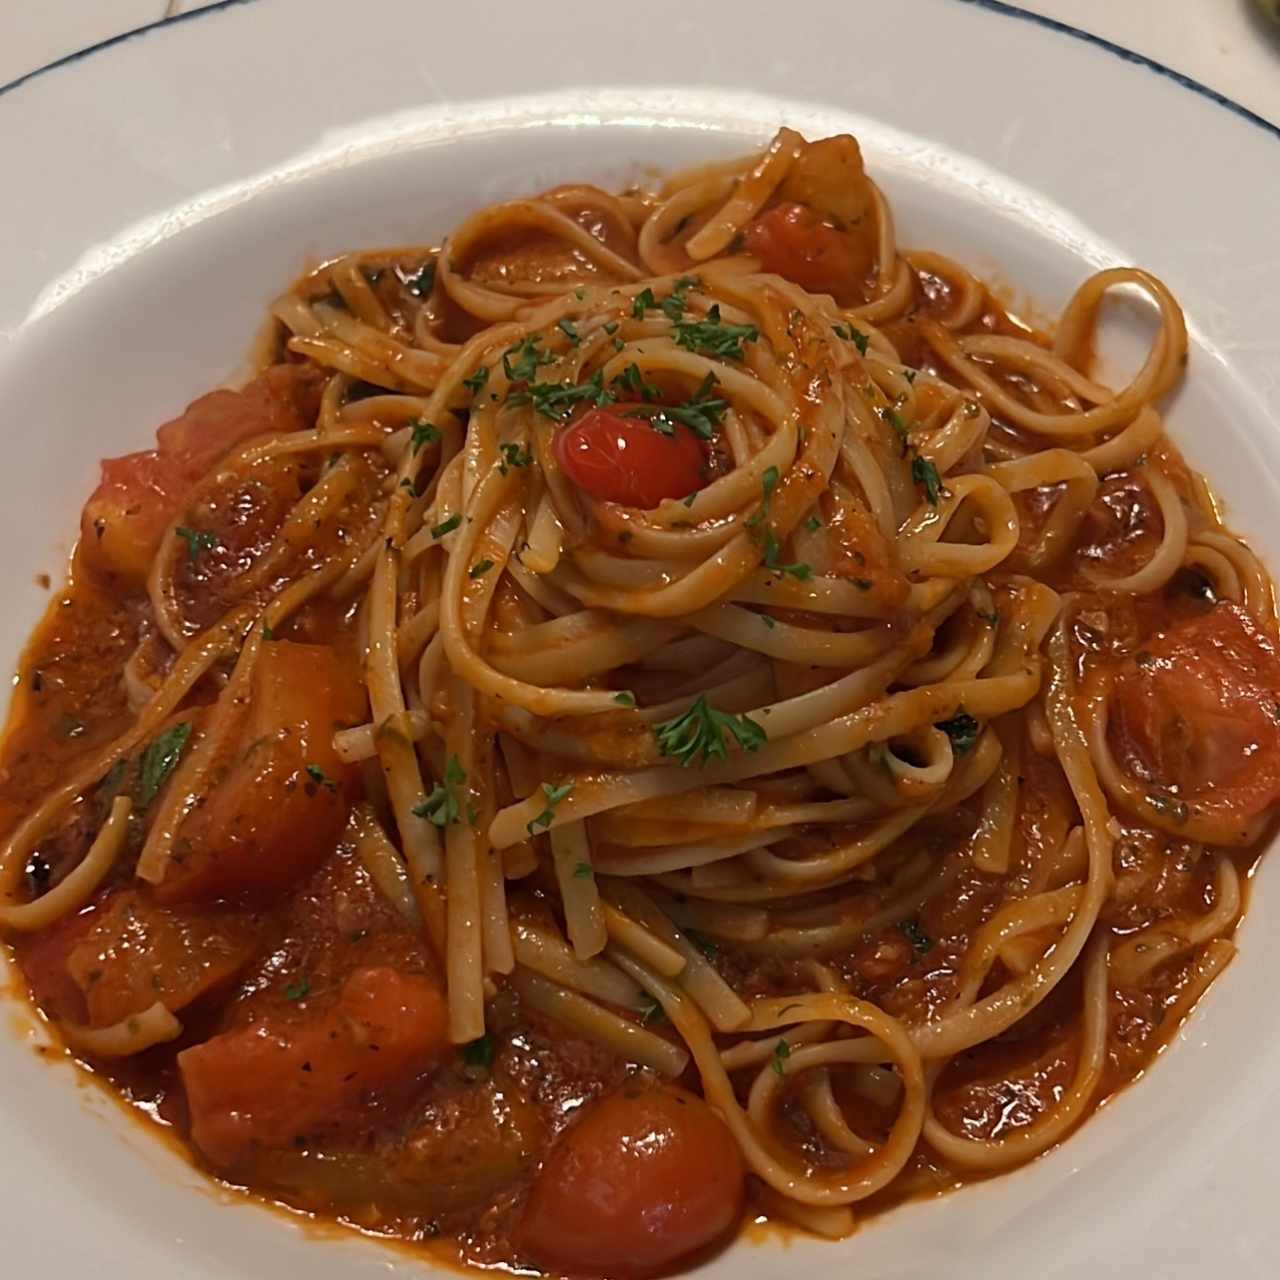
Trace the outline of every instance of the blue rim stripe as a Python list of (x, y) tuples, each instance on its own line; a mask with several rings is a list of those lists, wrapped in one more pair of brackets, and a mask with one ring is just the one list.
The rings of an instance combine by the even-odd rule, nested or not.
[[(1204, 84), (1155, 60), (1102, 37), (1047, 16), (1021, 9), (1002, 0), (956, 0), (962, 3), (1000, 15), (1028, 22), (1096, 47), (1134, 65), (1143, 67), (1202, 97), (1280, 140), (1280, 126)], [(256, 0), (217, 0), (203, 8), (178, 13), (109, 38), (65, 56), (23, 75), (0, 87), (0, 97), (44, 74), (75, 63), (91, 55), (151, 31), (194, 19), (235, 6), (249, 4)]]

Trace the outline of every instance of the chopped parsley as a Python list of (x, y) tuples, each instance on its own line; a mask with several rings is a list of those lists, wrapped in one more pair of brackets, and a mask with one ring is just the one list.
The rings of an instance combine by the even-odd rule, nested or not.
[(924, 489), (927, 498), (931, 505), (937, 506), (939, 498), (945, 491), (935, 464), (927, 458), (918, 456), (912, 459), (911, 474), (914, 483)]
[(557, 322), (557, 327), (569, 340), (572, 345), (576, 347), (580, 344), (581, 339), (575, 325), (569, 319), (562, 319)]
[(480, 366), (474, 373), (462, 380), (462, 384), (472, 392), (473, 396), (478, 395), (488, 381), (490, 374), (489, 366)]
[(934, 945), (933, 941), (921, 928), (916, 920), (907, 919), (899, 922), (898, 927), (917, 954), (923, 955), (930, 951)]
[(771, 529), (766, 529), (764, 536), (764, 565), (775, 574), (792, 577), (799, 581), (806, 581), (812, 578), (813, 572), (810, 565), (803, 563), (780, 564), (779, 559), (781, 548)]
[(432, 540), (438, 540), (459, 527), (461, 523), (461, 514), (454, 514), (430, 529)]
[(511, 382), (527, 382), (533, 379), (539, 366), (552, 362), (555, 357), (549, 353), (539, 350), (536, 339), (528, 336), (523, 342), (510, 347), (502, 354), (503, 371)]
[(284, 994), (289, 1001), (298, 1001), (304, 998), (310, 991), (310, 982), (308, 976), (304, 974), (291, 981), (285, 988)]
[(638, 365), (632, 361), (622, 373), (613, 379), (611, 385), (615, 387), (619, 387), (647, 401), (656, 400), (661, 393), (659, 388), (646, 380)]
[(964, 755), (974, 747), (980, 734), (980, 726), (977, 720), (965, 712), (960, 712), (955, 716), (935, 726), (945, 732), (950, 740), (953, 752), (957, 755)]
[(743, 343), (758, 341), (760, 331), (753, 325), (736, 325), (721, 321), (719, 305), (715, 304), (709, 310), (705, 320), (691, 322), (677, 321), (674, 326), (676, 344), (687, 350), (720, 358), (743, 359)]
[(506, 442), (499, 446), (500, 455), (499, 470), (502, 475), (506, 475), (511, 468), (526, 468), (533, 462), (533, 456), (530, 450), (515, 443)]
[(441, 828), (459, 820), (460, 808), (456, 789), (466, 783), (466, 775), (455, 753), (448, 757), (442, 781), (436, 784), (429, 795), (411, 810), (415, 816), (426, 818), (434, 825)]
[(433, 291), (437, 268), (436, 259), (431, 259), (422, 265), (417, 272), (400, 276), (405, 288), (413, 296), (419, 298), (426, 297)]
[(332, 791), (337, 791), (337, 783), (328, 777), (319, 766), (310, 763), (306, 765), (306, 773), (317, 785)]
[(1000, 618), (998, 611), (994, 610), (987, 611), (979, 610), (976, 613), (977, 618), (988, 626), (993, 628), (998, 626)]
[(639, 406), (628, 411), (627, 416), (647, 417), (654, 429), (665, 435), (674, 435), (674, 423), (685, 425), (703, 440), (711, 440), (728, 407), (728, 400), (712, 395), (717, 383), (714, 374), (708, 373), (692, 398), (679, 405)]
[(611, 336), (617, 332), (619, 328), (619, 324), (613, 320), (603, 325), (603, 329), (606, 334)]
[(815, 532), (823, 526), (819, 516), (813, 515), (804, 522), (806, 529), (811, 532)]
[(490, 559), (486, 558), (478, 561), (472, 565), (468, 572), (468, 576), (472, 579), (477, 579), (481, 577), (494, 567), (494, 561)]
[(634, 696), (629, 692), (624, 691), (614, 694), (612, 700), (616, 704), (622, 707), (630, 709), (636, 707), (636, 702)]
[(182, 526), (178, 526), (175, 531), (178, 536), (186, 542), (190, 561), (196, 562), (201, 551), (216, 548), (219, 544), (217, 537), (209, 532), (198, 531)]
[(163, 784), (178, 762), (192, 731), (191, 722), (181, 722), (171, 727), (152, 741), (142, 755), (135, 799), (137, 810), (145, 809), (157, 795)]
[(650, 309), (657, 309), (657, 303), (651, 288), (646, 288), (634, 297), (632, 305), (632, 316), (636, 319), (643, 319), (645, 312)]
[(770, 513), (772, 497), (779, 479), (779, 472), (777, 466), (769, 466), (762, 475), (762, 501), (760, 506), (757, 510), (746, 522), (747, 528), (753, 528), (768, 518)]
[(461, 1056), (464, 1063), (469, 1068), (486, 1071), (490, 1068), (493, 1060), (494, 1050), (492, 1036), (487, 1032), (482, 1036), (464, 1045), (461, 1050)]
[(586, 862), (579, 862), (575, 867), (573, 874), (575, 878), (587, 879), (593, 877), (593, 871), (591, 865)]
[(526, 825), (528, 833), (532, 835), (549, 828), (554, 818), (554, 812), (561, 801), (571, 792), (573, 784), (569, 783), (558, 786), (544, 782), (541, 787), (546, 803), (545, 809)]
[(853, 343), (861, 355), (866, 356), (868, 348), (869, 340), (867, 335), (851, 325), (845, 324), (837, 324), (832, 327), (837, 336)]
[(536, 412), (557, 421), (563, 421), (577, 404), (590, 402), (598, 406), (604, 406), (614, 402), (616, 398), (603, 386), (603, 370), (598, 370), (588, 381), (578, 384), (541, 383), (530, 382), (525, 391), (516, 393), (508, 402), (512, 404), (531, 404)]
[(785, 1076), (785, 1062), (791, 1055), (791, 1045), (783, 1038), (779, 1038), (774, 1047), (772, 1057), (772, 1068), (777, 1075), (781, 1077)]
[(745, 752), (755, 752), (768, 741), (763, 727), (745, 715), (730, 715), (711, 707), (704, 696), (699, 696), (687, 712), (669, 721), (655, 726), (654, 731), (661, 754), (678, 760), (682, 767), (689, 767), (697, 760), (701, 765), (712, 759), (725, 759), (728, 753), (725, 737), (726, 730)]
[(879, 410), (880, 415), (885, 422), (889, 424), (901, 439), (905, 450), (909, 432), (908, 425), (896, 409), (886, 406)]
[(441, 434), (438, 428), (433, 425), (422, 420), (417, 420), (412, 424), (411, 443), (411, 451), (415, 454), (428, 444), (440, 439)]

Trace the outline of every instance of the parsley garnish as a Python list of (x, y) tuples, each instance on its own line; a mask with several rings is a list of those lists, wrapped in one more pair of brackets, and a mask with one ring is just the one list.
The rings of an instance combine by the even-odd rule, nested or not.
[[(513, 345), (504, 352), (502, 359), (504, 373), (511, 382), (531, 381), (536, 375), (537, 367), (554, 361), (554, 356), (549, 353), (540, 351), (535, 338), (527, 337), (522, 343)], [(515, 360), (510, 359), (514, 354)]]
[(646, 309), (657, 309), (657, 303), (651, 288), (646, 288), (634, 297), (632, 307), (632, 314), (635, 319), (643, 319)]
[(557, 326), (565, 335), (573, 346), (578, 346), (580, 342), (580, 336), (574, 324), (567, 319), (562, 319), (557, 322)]
[(603, 324), (603, 329), (606, 334), (611, 336), (617, 332), (619, 328), (619, 323), (612, 321)]
[(675, 322), (675, 337), (677, 345), (685, 349), (699, 353), (724, 358), (743, 359), (743, 342), (758, 341), (759, 333), (754, 325), (736, 325), (721, 321), (719, 307), (716, 303), (710, 309), (705, 320), (693, 322)]
[(593, 870), (589, 863), (585, 862), (579, 862), (575, 867), (573, 874), (574, 878), (591, 878), (593, 874)]
[(499, 468), (501, 474), (506, 475), (511, 468), (524, 468), (529, 466), (533, 460), (533, 456), (530, 450), (515, 443), (508, 442), (500, 445), (499, 450), (501, 457)]
[(822, 527), (822, 523), (818, 516), (815, 515), (808, 518), (805, 522), (805, 528), (811, 532), (815, 532)]
[(953, 751), (956, 755), (964, 755), (976, 744), (980, 731), (980, 725), (976, 719), (964, 712), (960, 712), (955, 716), (934, 726), (945, 732), (950, 740)]
[(936, 506), (940, 497), (944, 491), (940, 477), (935, 465), (931, 460), (918, 456), (912, 460), (911, 473), (913, 482), (923, 488), (930, 504)]
[(488, 381), (490, 374), (489, 366), (480, 366), (473, 374), (462, 380), (462, 384), (472, 392), (473, 396), (478, 395)]
[(304, 974), (292, 980), (286, 987), (284, 994), (291, 1001), (298, 1001), (305, 997), (310, 991), (310, 985), (309, 978)]
[(147, 747), (142, 756), (135, 799), (138, 810), (145, 809), (157, 795), (163, 784), (178, 762), (192, 731), (190, 721), (176, 724), (153, 740)]
[(627, 411), (627, 416), (648, 417), (651, 426), (662, 435), (674, 435), (674, 422), (688, 427), (703, 440), (711, 440), (728, 407), (728, 401), (711, 394), (718, 383), (713, 373), (708, 373), (692, 398), (677, 406), (640, 406)]
[(774, 573), (792, 577), (799, 581), (807, 581), (814, 575), (810, 565), (803, 563), (779, 564), (778, 558), (782, 549), (771, 529), (766, 529), (764, 536), (764, 565)]
[(464, 1045), (461, 1050), (461, 1054), (464, 1064), (468, 1067), (487, 1071), (492, 1063), (494, 1052), (493, 1042), (490, 1034), (486, 1032), (483, 1036)]
[(916, 952), (921, 955), (926, 953), (933, 948), (933, 940), (923, 931), (915, 920), (908, 919), (899, 922), (898, 927)]
[(518, 393), (510, 398), (510, 404), (531, 404), (538, 413), (557, 421), (563, 421), (576, 404), (592, 401), (596, 406), (604, 406), (614, 402), (615, 398), (603, 385), (603, 370), (598, 370), (587, 382), (579, 384), (529, 383), (526, 391)]
[(450, 823), (458, 821), (460, 812), (459, 803), (455, 789), (466, 782), (466, 775), (455, 753), (448, 757), (442, 781), (434, 786), (430, 794), (411, 810), (415, 816), (427, 818), (433, 825), (443, 828)]
[(783, 1038), (779, 1038), (774, 1047), (772, 1058), (772, 1068), (779, 1077), (785, 1076), (785, 1063), (791, 1054), (791, 1045)]
[(435, 426), (422, 420), (418, 420), (412, 424), (411, 445), (412, 452), (416, 453), (427, 444), (440, 439), (441, 432)]
[(762, 491), (763, 495), (761, 505), (753, 515), (746, 522), (747, 528), (753, 528), (769, 517), (772, 497), (779, 479), (779, 472), (777, 466), (769, 466), (762, 475)]
[(909, 431), (907, 424), (895, 408), (885, 406), (879, 410), (880, 415), (898, 434), (901, 438), (905, 447)]
[(776, 620), (771, 616), (767, 614), (760, 614), (759, 616), (766, 628), (771, 630), (776, 627)]
[(634, 696), (629, 692), (624, 691), (614, 694), (612, 700), (615, 704), (625, 708), (633, 708), (637, 705)]
[(438, 540), (461, 525), (461, 514), (454, 514), (442, 522), (432, 527), (430, 531), (433, 540)]
[(726, 730), (745, 752), (755, 752), (767, 742), (767, 736), (763, 727), (745, 715), (733, 715), (721, 712), (710, 706), (704, 696), (699, 696), (688, 711), (672, 720), (655, 726), (654, 731), (661, 754), (678, 759), (682, 767), (689, 767), (698, 757), (703, 765), (710, 759), (723, 759), (727, 757)]
[(186, 542), (190, 561), (194, 563), (202, 550), (213, 549), (219, 545), (217, 537), (211, 533), (193, 530), (179, 525), (174, 532)]
[(311, 779), (320, 786), (332, 791), (337, 791), (337, 783), (330, 779), (318, 765), (308, 763), (306, 767), (306, 772)]
[(614, 378), (611, 384), (614, 387), (621, 387), (647, 401), (655, 400), (661, 394), (659, 388), (646, 380), (638, 365), (632, 361), (626, 368), (623, 373)]
[(478, 561), (472, 565), (468, 572), (469, 579), (478, 579), (494, 567), (494, 562), (490, 559), (486, 558)]
[(1000, 617), (998, 611), (994, 610), (989, 611), (979, 610), (976, 613), (977, 618), (990, 627), (994, 627), (998, 626)]
[(851, 325), (836, 324), (831, 327), (837, 336), (853, 343), (861, 355), (865, 356), (867, 353), (869, 340), (867, 335)]
[(405, 288), (414, 297), (421, 298), (429, 295), (434, 287), (437, 265), (435, 259), (431, 259), (420, 267), (418, 271), (407, 276), (401, 276)]
[(558, 786), (543, 782), (542, 791), (546, 800), (546, 808), (527, 824), (527, 831), (531, 836), (542, 830), (546, 830), (551, 824), (554, 818), (554, 812), (559, 803), (569, 794), (572, 789), (573, 783), (568, 783)]
[(269, 641), (274, 640), (274, 632), (270, 624), (264, 621), (262, 625), (262, 635), (264, 640)]

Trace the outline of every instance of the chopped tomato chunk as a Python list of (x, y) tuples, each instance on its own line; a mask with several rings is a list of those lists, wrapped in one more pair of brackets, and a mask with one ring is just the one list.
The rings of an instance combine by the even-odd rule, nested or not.
[(174, 902), (275, 894), (304, 877), (333, 851), (347, 818), (357, 770), (340, 759), (333, 748), (333, 732), (365, 718), (364, 689), (331, 648), (278, 641), (264, 644), (253, 675), (250, 718), (242, 737), (239, 753), (229, 771), (180, 828), (170, 863), (156, 891), (161, 901)]
[(189, 491), (219, 457), (244, 440), (260, 435), (298, 430), (314, 421), (321, 382), (315, 370), (304, 366), (282, 365), (269, 369), (240, 391), (217, 390), (193, 402), (182, 416), (158, 428), (157, 448), (102, 461), (102, 481), (83, 509), (81, 521), (83, 555), (94, 569), (139, 584), (145, 580), (152, 558), (166, 527), (178, 514)]
[(671, 435), (659, 431), (643, 417), (626, 417), (625, 406), (614, 409), (596, 408), (587, 413), (574, 424), (557, 432), (554, 455), (567, 476), (590, 496), (602, 501), (650, 510), (666, 499), (682, 498), (700, 488), (704, 482), (706, 456), (694, 432), (682, 425), (673, 423)]
[(256, 1148), (280, 1148), (320, 1131), (330, 1133), (360, 1116), (369, 1102), (368, 1093), (411, 1081), (448, 1050), (446, 1004), (435, 980), (385, 967), (358, 968), (347, 980), (335, 1005), (317, 1014), (301, 1008), (220, 1034), (177, 1055), (189, 1105), (192, 1139), (215, 1165), (231, 1167)]
[(807, 206), (793, 203), (775, 205), (754, 220), (747, 229), (745, 243), (748, 252), (761, 260), (764, 271), (782, 276), (810, 292), (830, 295), (842, 306), (863, 301), (864, 284), (872, 264), (865, 240), (832, 225)]
[(1125, 662), (1115, 680), (1111, 730), (1122, 765), (1163, 794), (1170, 794), (1191, 813), (1223, 824), (1214, 839), (1222, 843), (1247, 843), (1256, 835), (1259, 823), (1280, 799), (1280, 655), (1272, 638), (1263, 633), (1244, 610), (1233, 604), (1220, 604), (1207, 612), (1174, 625)]
[(738, 1146), (724, 1122), (702, 1099), (677, 1088), (646, 1089), (629, 1086), (589, 1104), (552, 1150), (535, 1181), (516, 1235), (517, 1244), (538, 1266), (563, 1274), (589, 1274), (627, 1277), (651, 1274), (722, 1237), (737, 1222), (743, 1201), (744, 1169)]

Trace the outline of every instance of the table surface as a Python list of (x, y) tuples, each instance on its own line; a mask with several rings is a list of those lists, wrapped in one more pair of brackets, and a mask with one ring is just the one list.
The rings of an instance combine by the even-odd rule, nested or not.
[[(1280, 125), (1280, 27), (1260, 18), (1252, 0), (1020, 0), (1018, 7), (1064, 22), (1151, 58), (1206, 85), (1269, 120)], [(88, 46), (175, 14), (199, 9), (214, 0), (16, 0), (0, 12), (0, 86)]]

